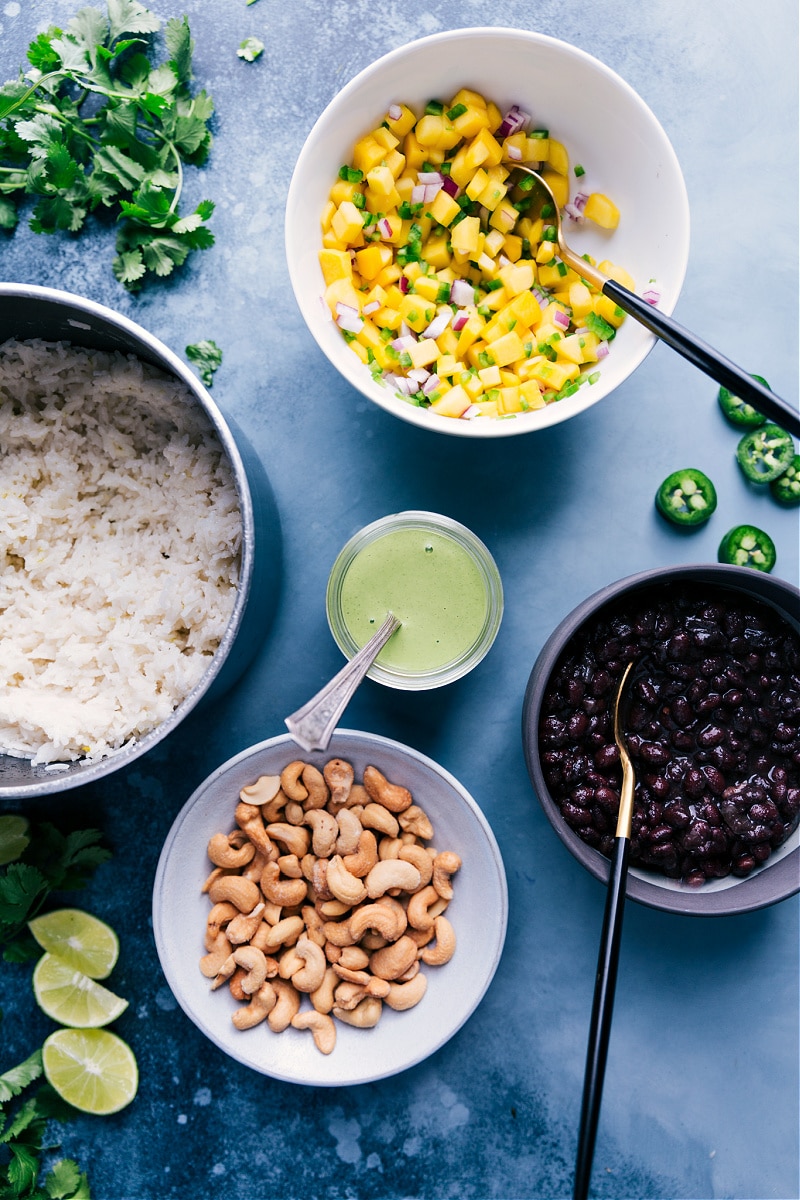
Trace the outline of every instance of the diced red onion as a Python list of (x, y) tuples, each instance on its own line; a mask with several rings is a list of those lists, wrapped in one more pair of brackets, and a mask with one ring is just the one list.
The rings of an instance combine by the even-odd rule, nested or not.
[(450, 176), (445, 176), (443, 179), (442, 187), (450, 196), (454, 198), (458, 196), (460, 192), (460, 188)]
[(425, 368), (412, 368), (407, 373), (407, 377), (416, 383), (423, 384), (430, 376), (431, 372)]
[(517, 105), (513, 105), (505, 115), (501, 124), (497, 132), (499, 137), (506, 137), (522, 129), (531, 119), (529, 114), (520, 109)]
[(393, 349), (400, 353), (410, 350), (414, 346), (416, 339), (410, 334), (405, 334), (394, 339), (391, 343)]
[(657, 305), (661, 297), (660, 291), (653, 289), (648, 289), (642, 293), (642, 298), (648, 303), (652, 305)]
[(425, 185), (424, 190), (425, 194), (424, 199), (424, 203), (430, 203), (442, 188), (443, 184), (441, 182), (437, 183), (430, 183)]
[(411, 197), (411, 204), (421, 204), (425, 202), (425, 197), (426, 185), (422, 184), (417, 184), (412, 188)]
[(452, 327), (455, 332), (459, 332), (466, 324), (469, 318), (469, 314), (465, 309), (460, 309), (453, 318)]
[(581, 212), (585, 206), (588, 199), (588, 193), (578, 192), (573, 199), (572, 204)]
[(585, 219), (581, 209), (574, 203), (567, 203), (563, 206), (563, 210), (572, 221), (581, 222)]
[(339, 327), (347, 332), (358, 333), (361, 329), (363, 325), (363, 320), (357, 309), (341, 302), (337, 302), (336, 307), (336, 321)]
[(511, 260), (502, 253), (498, 255), (498, 264), (502, 267), (506, 267), (512, 265)]
[(452, 282), (450, 293), (450, 301), (460, 307), (465, 305), (474, 303), (475, 295), (474, 287), (467, 281), (463, 279), (457, 279)]
[(410, 337), (416, 338), (416, 336), (409, 326), (405, 321), (402, 321), (398, 329), (396, 336), (401, 337), (412, 336)]
[(414, 388), (413, 384), (410, 380), (403, 376), (390, 373), (385, 373), (383, 377), (386, 383), (391, 387), (405, 395), (410, 395)]
[(378, 227), (381, 233), (384, 238), (392, 238), (392, 227), (387, 217), (382, 217), (378, 223)]
[(381, 306), (379, 300), (374, 300), (364, 305), (362, 311), (363, 315), (368, 315), (378, 310)]
[(434, 339), (438, 338), (444, 331), (450, 323), (453, 315), (451, 308), (443, 307), (432, 320), (424, 331), (423, 336)]
[(400, 119), (402, 116), (402, 108), (396, 104), (390, 104), (388, 111), (388, 115), (390, 119), (395, 121)]
[(471, 420), (481, 415), (481, 410), (474, 404), (470, 404), (461, 414), (461, 419)]
[(522, 152), (518, 146), (512, 144), (506, 148), (506, 152), (510, 160), (518, 161), (522, 161)]
[(409, 284), (408, 278), (404, 275), (401, 275), (398, 281), (398, 286), (400, 290), (403, 294), (407, 293)]
[(569, 317), (563, 310), (556, 308), (553, 315), (553, 324), (558, 326), (563, 329), (569, 329)]
[(596, 349), (596, 358), (599, 360), (605, 357), (609, 354), (609, 345), (607, 341), (600, 341)]
[(430, 374), (422, 386), (423, 393), (427, 396), (434, 392), (437, 388), (441, 386), (441, 379), (435, 374)]
[(443, 177), (440, 172), (436, 171), (424, 172), (418, 170), (417, 175), (418, 183), (426, 185), (433, 184), (442, 184), (443, 180)]

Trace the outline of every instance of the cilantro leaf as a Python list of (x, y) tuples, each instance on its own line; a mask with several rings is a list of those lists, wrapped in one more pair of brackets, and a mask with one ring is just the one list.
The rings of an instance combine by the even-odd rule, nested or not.
[(203, 383), (208, 387), (212, 386), (214, 372), (221, 366), (223, 356), (221, 349), (211, 340), (203, 340), (195, 344), (188, 345), (185, 350), (188, 360), (197, 366)]
[(0, 1105), (7, 1103), (13, 1097), (19, 1095), (24, 1088), (41, 1076), (42, 1072), (42, 1057), (41, 1050), (37, 1050), (21, 1063), (0, 1076)]
[(44, 1179), (44, 1187), (47, 1194), (52, 1200), (90, 1200), (90, 1194), (87, 1177), (73, 1160), (63, 1159), (55, 1163)]
[(24, 924), (28, 914), (46, 894), (49, 889), (47, 879), (38, 868), (22, 862), (13, 862), (6, 867), (0, 879), (0, 938), (7, 941), (8, 931), (12, 931)]
[(0, 87), (0, 166), (1, 170), (0, 229), (14, 230), (24, 198), (34, 198), (29, 224), (36, 233), (81, 232), (90, 214), (102, 205), (123, 221), (112, 269), (117, 280), (134, 291), (149, 277), (169, 275), (191, 252), (213, 246), (214, 238), (205, 223), (211, 213), (200, 206), (187, 216), (180, 211), (181, 192), (187, 176), (183, 165), (201, 166), (207, 158), (212, 140), (209, 125), (215, 108), (206, 91), (191, 92), (193, 44), (187, 17), (168, 19), (164, 32), (167, 61), (152, 63), (148, 36), (162, 29), (161, 19), (138, 0), (106, 0), (106, 15), (98, 8), (82, 7), (63, 29), (53, 26), (35, 36), (28, 49), (31, 84), (22, 75)]

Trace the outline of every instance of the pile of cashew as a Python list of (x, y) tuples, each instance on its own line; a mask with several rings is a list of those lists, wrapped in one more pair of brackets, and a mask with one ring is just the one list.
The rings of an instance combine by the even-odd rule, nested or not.
[[(336, 1044), (336, 1019), (354, 1027), (375, 1027), (385, 1004), (396, 1011), (411, 1008), (422, 999), (428, 982), (420, 966), (446, 964), (455, 951), (455, 931), (444, 913), (453, 895), (452, 876), (462, 865), (457, 853), (434, 849), (432, 823), (405, 787), (389, 781), (375, 766), (367, 766), (359, 783), (350, 762), (331, 758), (322, 770), (300, 759), (290, 762), (279, 775), (263, 776), (242, 790), (234, 813), (236, 829), (212, 836), (207, 849), (213, 868), (202, 889), (211, 901), (200, 968), (215, 990), (225, 984), (241, 1004), (231, 1017), (237, 1029), (248, 1029), (265, 1022), (274, 1033), (291, 1027), (310, 1030), (318, 1050), (329, 1055)], [(302, 1007), (306, 995), (312, 1007)]]

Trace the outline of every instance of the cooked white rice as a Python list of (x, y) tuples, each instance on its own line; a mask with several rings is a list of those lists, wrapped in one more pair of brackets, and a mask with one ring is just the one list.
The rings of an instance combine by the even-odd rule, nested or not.
[(62, 343), (10, 341), (0, 349), (0, 752), (47, 763), (106, 757), (161, 724), (201, 678), (218, 646), (234, 607), (238, 577), (241, 524), (236, 492), (228, 461), (212, 426), (183, 383), (130, 356), (81, 349)]

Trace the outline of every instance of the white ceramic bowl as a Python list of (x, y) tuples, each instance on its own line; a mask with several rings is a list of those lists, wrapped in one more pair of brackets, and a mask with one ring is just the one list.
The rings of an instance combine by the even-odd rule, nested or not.
[(314, 125), (298, 158), (289, 189), (286, 211), (286, 250), (290, 277), (298, 304), (313, 337), (332, 363), (353, 386), (386, 411), (423, 428), (470, 437), (503, 437), (540, 429), (565, 420), (595, 404), (628, 378), (652, 348), (655, 338), (630, 317), (626, 319), (600, 369), (600, 381), (547, 408), (501, 420), (447, 418), (413, 406), (376, 381), (346, 343), (322, 301), (323, 282), (317, 254), (321, 246), (320, 216), (341, 164), (350, 162), (355, 141), (380, 123), (391, 103), (407, 103), (419, 114), (430, 99), (449, 100), (462, 85), (477, 90), (504, 110), (516, 103), (533, 114), (535, 127), (546, 127), (569, 151), (571, 164), (582, 163), (591, 189), (607, 193), (622, 213), (618, 228), (610, 234), (585, 221), (579, 226), (567, 220), (565, 231), (577, 252), (613, 260), (631, 273), (639, 293), (652, 286), (660, 292), (659, 309), (670, 314), (677, 302), (689, 255), (689, 216), (687, 195), (679, 163), (665, 132), (647, 105), (625, 81), (595, 58), (572, 45), (541, 34), (506, 28), (468, 28), (435, 34), (394, 50), (363, 70), (336, 95)]
[[(507, 921), (507, 886), (500, 853), (491, 829), (476, 802), (456, 779), (429, 758), (395, 741), (367, 733), (337, 729), (326, 752), (302, 753), (288, 735), (272, 738), (245, 751), (225, 763), (201, 785), (179, 813), (162, 850), (155, 879), (153, 903), (153, 929), (161, 965), (168, 982), (184, 1012), (215, 1045), (241, 1063), (274, 1078), (307, 1085), (334, 1086), (362, 1083), (390, 1076), (423, 1060), (450, 1039), (470, 1017), (492, 980), (503, 947)], [(385, 1008), (374, 1029), (357, 1029), (338, 1023), (334, 1052), (326, 1056), (316, 1049), (309, 1033), (290, 1028), (277, 1035), (264, 1024), (246, 1031), (236, 1030), (230, 1019), (238, 1005), (225, 986), (213, 992), (198, 967), (210, 902), (200, 889), (211, 867), (205, 851), (212, 834), (233, 828), (233, 814), (240, 789), (264, 774), (276, 774), (297, 757), (321, 767), (331, 758), (340, 757), (352, 762), (359, 780), (366, 765), (375, 764), (391, 781), (405, 784), (433, 822), (436, 849), (453, 849), (462, 859), (448, 913), (457, 935), (457, 948), (450, 962), (438, 967), (424, 967), (429, 983), (420, 1004), (401, 1013)]]

